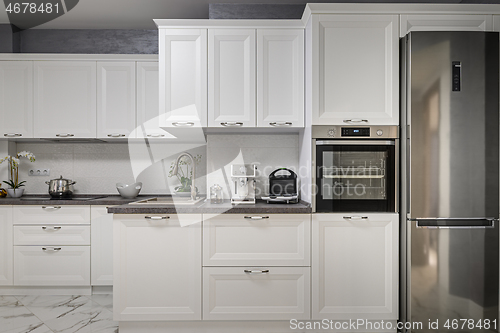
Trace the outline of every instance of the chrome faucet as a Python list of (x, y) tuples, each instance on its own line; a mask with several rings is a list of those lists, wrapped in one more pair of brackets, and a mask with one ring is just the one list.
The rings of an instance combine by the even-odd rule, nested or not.
[(191, 161), (192, 165), (192, 169), (191, 190), (191, 200), (196, 200), (196, 196), (195, 179), (195, 172), (196, 168), (195, 166), (196, 164), (194, 158), (190, 153), (184, 152), (179, 155), (176, 160), (173, 168), (172, 173), (175, 177), (178, 173), (178, 166), (181, 158), (185, 156), (189, 157)]

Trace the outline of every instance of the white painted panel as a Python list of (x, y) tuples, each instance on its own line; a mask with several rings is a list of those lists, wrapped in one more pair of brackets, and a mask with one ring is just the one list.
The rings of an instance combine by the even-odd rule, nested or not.
[(33, 61), (0, 61), (0, 137), (12, 137), (33, 138)]
[(97, 137), (108, 139), (118, 137), (127, 137), (135, 129), (136, 121), (136, 107), (135, 103), (136, 91), (136, 83), (135, 62), (97, 62)]
[(261, 215), (268, 218), (257, 220), (244, 217), (260, 217), (260, 215), (250, 215), (230, 214), (216, 215), (204, 214), (203, 243), (203, 262), (205, 266), (232, 266), (255, 265), (290, 266), (310, 266), (310, 214), (279, 214)]
[(13, 284), (13, 234), (12, 211), (12, 206), (2, 206), (0, 209), (0, 286), (8, 286)]
[(55, 205), (39, 206), (13, 206), (13, 215), (14, 225), (32, 224), (41, 225), (53, 225), (76, 224), (90, 224), (90, 206), (67, 206), (69, 205), (59, 206)]
[(90, 245), (90, 226), (85, 225), (77, 226), (70, 226), (66, 225), (62, 226), (55, 225), (37, 226), (20, 226), (16, 225), (14, 228), (14, 245)]
[[(275, 320), (310, 319), (310, 268), (305, 267), (203, 267), (203, 320)], [(244, 270), (254, 272), (249, 273)]]
[(493, 31), (493, 15), (439, 15), (427, 14), (425, 15), (401, 15), (400, 33), (400, 37), (404, 37), (408, 33), (412, 31)]
[(113, 214), (108, 214), (106, 206), (91, 206), (91, 284), (94, 286), (104, 286), (113, 285)]
[(262, 127), (304, 127), (304, 29), (257, 29), (257, 126)]

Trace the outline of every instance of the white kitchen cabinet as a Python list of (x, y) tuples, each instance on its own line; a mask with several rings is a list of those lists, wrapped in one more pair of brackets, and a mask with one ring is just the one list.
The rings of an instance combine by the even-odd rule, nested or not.
[(203, 267), (203, 320), (277, 320), (310, 319), (310, 267), (262, 267)]
[(91, 206), (91, 286), (113, 286), (113, 215), (107, 213), (107, 206)]
[(256, 127), (256, 33), (255, 29), (209, 29), (208, 44), (208, 127)]
[(312, 125), (341, 125), (350, 124), (373, 125), (399, 125), (399, 36), (398, 31), (399, 15), (331, 15), (313, 15), (313, 36), (318, 36), (313, 40), (312, 49), (312, 106)]
[(159, 102), (160, 126), (165, 127), (197, 127), (206, 126), (207, 122), (207, 29), (159, 29), (159, 52), (161, 57), (159, 65), (160, 98)]
[(12, 206), (1, 206), (0, 209), (0, 286), (7, 286), (13, 284), (13, 231), (12, 210)]
[(90, 224), (90, 206), (73, 206), (65, 205), (61, 206), (55, 205), (48, 205), (44, 206), (36, 205), (13, 206), (13, 215), (14, 225), (63, 225), (72, 224), (76, 225), (85, 224)]
[(114, 271), (113, 300), (114, 320), (121, 321), (146, 321), (201, 320), (201, 285), (202, 281), (201, 238), (201, 226), (202, 218), (201, 214), (157, 215), (122, 215), (114, 214)]
[(136, 126), (136, 83), (135, 62), (97, 62), (97, 137), (106, 139), (115, 138), (124, 138), (129, 136)]
[(137, 138), (149, 138), (147, 139), (163, 138), (167, 135), (164, 130), (160, 128), (159, 105), (159, 66), (158, 62), (137, 62), (136, 68), (137, 78)]
[(19, 286), (90, 286), (90, 246), (14, 246), (14, 285)]
[(203, 266), (235, 266), (250, 265), (285, 266), (310, 266), (310, 214), (267, 214), (261, 215), (249, 214), (245, 215), (237, 214), (222, 214), (216, 215), (204, 214), (203, 229)]
[(382, 320), (395, 320), (398, 316), (398, 223), (399, 219), (398, 214), (370, 214), (354, 215), (346, 213), (344, 214), (313, 214), (312, 221), (313, 225), (312, 230), (312, 319), (329, 319), (336, 320), (360, 318)]
[(493, 28), (493, 15), (447, 15), (427, 14), (425, 15), (401, 15), (400, 20), (400, 37), (404, 37), (408, 33), (412, 31), (491, 31)]
[(0, 136), (8, 138), (33, 138), (33, 61), (0, 61)]
[(96, 61), (34, 61), (34, 137), (39, 138), (96, 138)]
[(90, 226), (86, 225), (81, 225), (77, 226), (69, 225), (60, 226), (55, 225), (39, 226), (22, 226), (16, 225), (14, 228), (14, 245), (87, 245), (91, 245), (90, 242), (91, 237)]
[(304, 127), (304, 29), (257, 29), (257, 127)]

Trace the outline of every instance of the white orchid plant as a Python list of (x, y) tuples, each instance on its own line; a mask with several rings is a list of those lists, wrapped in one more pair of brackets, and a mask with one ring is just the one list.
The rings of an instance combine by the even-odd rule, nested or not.
[(21, 156), (22, 157), (28, 158), (31, 162), (35, 162), (35, 155), (28, 151), (23, 151), (14, 156), (8, 156), (0, 160), (0, 164), (4, 162), (8, 161), (9, 165), (10, 176), (10, 180), (6, 181), (2, 182), (8, 185), (13, 189), (16, 189), (22, 187), (26, 181), (19, 182), (18, 171)]

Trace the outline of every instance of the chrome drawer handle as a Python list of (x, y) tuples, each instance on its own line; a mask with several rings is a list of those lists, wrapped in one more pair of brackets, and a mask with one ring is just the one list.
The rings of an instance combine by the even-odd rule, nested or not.
[(65, 133), (59, 133), (61, 134), (56, 134), (57, 137), (73, 137), (74, 135), (75, 134)]
[(42, 209), (47, 210), (56, 210), (61, 209), (61, 206), (42, 206)]
[(61, 250), (63, 248), (57, 247), (53, 247), (49, 248), (43, 247), (42, 250), (45, 251), (52, 251), (56, 252)]
[[(51, 230), (59, 230), (63, 227), (55, 226), (51, 228), (53, 229)], [(42, 226), (43, 231), (44, 230), (46, 230), (49, 228), (45, 226)]]
[(4, 137), (20, 137), (23, 135), (19, 133), (6, 133), (5, 132)]
[(359, 119), (355, 118), (357, 119), (346, 119), (342, 121), (345, 123), (368, 123), (369, 121), (365, 119)]
[(172, 125), (178, 127), (189, 127), (194, 126), (194, 122), (173, 122)]
[(170, 218), (170, 216), (145, 216), (145, 219), (154, 220), (165, 220)]
[(113, 133), (114, 134), (109, 134), (106, 136), (115, 138), (120, 137), (125, 137), (125, 134)]
[(344, 216), (343, 219), (350, 220), (366, 220), (369, 218), (366, 216)]
[(221, 125), (226, 127), (235, 126), (243, 126), (243, 123), (241, 122), (222, 122)]
[(269, 216), (244, 216), (245, 219), (260, 220), (265, 219), (269, 219)]
[(162, 134), (158, 134), (156, 133), (154, 134), (147, 134), (147, 137), (152, 137), (154, 138), (163, 137), (166, 135)]
[(292, 126), (292, 122), (270, 122), (269, 124), (272, 126), (276, 127), (281, 126)]
[(264, 270), (249, 270), (245, 269), (244, 272), (244, 273), (249, 274), (264, 274), (269, 273), (269, 270), (268, 269)]

